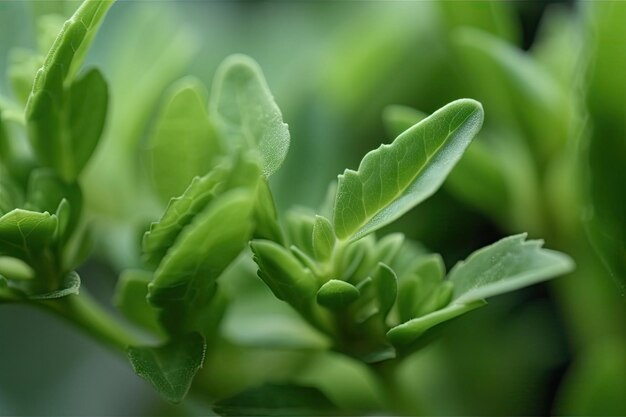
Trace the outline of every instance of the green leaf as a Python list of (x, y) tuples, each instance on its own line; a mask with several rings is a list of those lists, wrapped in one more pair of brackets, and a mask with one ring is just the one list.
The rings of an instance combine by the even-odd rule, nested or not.
[(232, 397), (217, 402), (214, 407), (216, 413), (223, 416), (273, 416), (326, 415), (336, 415), (337, 407), (317, 388), (304, 386), (268, 383), (262, 386), (248, 389)]
[(21, 259), (28, 262), (40, 251), (50, 243), (55, 232), (57, 224), (57, 219), (55, 215), (51, 215), (47, 212), (41, 213), (19, 209), (15, 209), (0, 217), (0, 254), (11, 256)]
[(257, 200), (255, 206), (255, 229), (253, 235), (256, 238), (273, 240), (278, 243), (284, 243), (285, 238), (279, 223), (275, 203), (269, 185), (266, 180), (261, 180), (258, 187)]
[(8, 177), (0, 178), (0, 217), (14, 208), (22, 205), (23, 201), (23, 197), (19, 186), (11, 181)]
[(209, 119), (205, 103), (207, 94), (201, 82), (194, 78), (188, 77), (176, 83), (157, 119), (156, 126), (149, 139), (146, 157), (150, 177), (158, 195), (166, 201), (175, 196), (181, 195), (185, 190), (194, 177), (207, 174), (215, 163), (215, 158), (221, 155), (222, 150)]
[(390, 342), (395, 346), (399, 348), (407, 348), (428, 330), (435, 326), (450, 320), (486, 304), (485, 300), (477, 300), (466, 304), (456, 303), (451, 304), (447, 307), (431, 313), (422, 317), (416, 318), (392, 328), (387, 332), (387, 336)]
[(301, 207), (296, 207), (291, 209), (286, 213), (285, 218), (286, 233), (290, 243), (298, 247), (303, 252), (313, 259), (315, 257), (314, 252), (312, 236), (315, 223), (315, 214), (309, 209)]
[(395, 138), (414, 125), (425, 119), (429, 115), (411, 107), (399, 105), (390, 105), (383, 110), (383, 116), (382, 114), (385, 129), (389, 137)]
[(538, 240), (526, 241), (526, 234), (521, 234), (508, 237), (473, 253), (464, 261), (459, 262), (450, 272), (448, 278), (454, 285), (454, 303), (465, 304), (528, 286), (571, 271), (574, 267), (573, 261), (567, 256), (558, 252), (541, 248), (543, 242)]
[(219, 132), (231, 147), (238, 146), (250, 149), (257, 149), (261, 157), (263, 174), (268, 177), (277, 171), (285, 158), (289, 147), (290, 137), (287, 125), (283, 123), (281, 113), (273, 98), (259, 67), (251, 58), (241, 55), (233, 55), (225, 60), (217, 71), (211, 96), (210, 110), (212, 119), (216, 121)]
[(327, 282), (318, 290), (316, 298), (318, 304), (319, 304), (330, 309), (344, 309), (359, 297), (360, 293), (358, 289), (351, 284), (344, 281), (331, 279)]
[(392, 222), (431, 195), (438, 189), (482, 125), (483, 111), (480, 103), (469, 99), (462, 99), (449, 104), (400, 135), (389, 145), (385, 145), (365, 155), (357, 171), (347, 170), (339, 178), (334, 213), (334, 227), (338, 238), (355, 240)]
[(65, 24), (53, 45), (35, 79), (26, 107), (26, 115), (29, 138), (35, 153), (42, 164), (53, 167), (67, 181), (75, 179), (94, 149), (102, 129), (106, 112), (107, 98), (106, 85), (99, 72), (92, 70), (76, 81), (74, 77), (81, 64), (87, 49), (108, 8), (112, 5), (113, 1), (95, 0), (86, 0)]
[(322, 216), (316, 215), (312, 233), (313, 251), (317, 260), (323, 262), (329, 260), (332, 254), (336, 239), (334, 233), (332, 226), (329, 220)]
[(171, 333), (197, 331), (203, 334), (213, 326), (213, 317), (204, 314), (209, 306), (215, 291), (214, 284), (219, 276), (244, 248), (252, 233), (252, 215), (255, 191), (239, 188), (222, 195), (206, 207), (202, 212), (195, 216), (189, 226), (182, 230), (176, 240), (159, 265), (149, 286), (149, 302), (155, 306), (163, 308), (161, 320)]
[(134, 323), (157, 334), (161, 334), (162, 330), (158, 318), (158, 310), (149, 304), (147, 300), (148, 292), (148, 285), (152, 278), (152, 273), (147, 271), (139, 270), (126, 270), (121, 275), (117, 284), (114, 303), (119, 310), (130, 320)]
[(372, 280), (374, 284), (380, 317), (384, 323), (389, 312), (395, 303), (397, 295), (397, 287), (398, 287), (396, 274), (389, 266), (379, 262), (372, 276)]
[(62, 298), (70, 295), (74, 295), (79, 293), (81, 282), (79, 275), (76, 272), (72, 271), (65, 276), (61, 282), (59, 288), (55, 290), (48, 292), (40, 294), (27, 294), (27, 298), (31, 300), (48, 300)]
[(407, 321), (425, 315), (441, 308), (449, 304), (452, 293), (452, 285), (448, 282), (443, 282), (445, 271), (445, 267), (441, 256), (437, 254), (421, 255), (413, 263), (407, 274), (401, 281), (399, 286), (397, 307), (401, 322)]
[(127, 352), (132, 365), (136, 373), (150, 382), (159, 393), (167, 400), (173, 403), (179, 403), (187, 394), (197, 371), (201, 368), (204, 361), (206, 346), (204, 338), (199, 333), (191, 333), (179, 337), (159, 347), (129, 347)]
[(9, 280), (32, 280), (35, 276), (34, 272), (30, 266), (23, 261), (19, 259), (11, 257), (0, 256), (0, 276), (2, 276)]
[(265, 240), (253, 240), (250, 245), (254, 255), (254, 260), (259, 268), (258, 275), (268, 286), (277, 298), (287, 302), (299, 311), (306, 311), (313, 301), (319, 286), (315, 278), (309, 269), (303, 267), (291, 252), (276, 243)]
[(195, 177), (182, 196), (171, 199), (164, 213), (158, 222), (152, 223), (148, 232), (143, 236), (143, 248), (144, 258), (147, 263), (156, 266), (174, 243), (178, 235), (209, 202), (214, 198), (226, 174), (224, 169), (217, 168), (203, 177)]

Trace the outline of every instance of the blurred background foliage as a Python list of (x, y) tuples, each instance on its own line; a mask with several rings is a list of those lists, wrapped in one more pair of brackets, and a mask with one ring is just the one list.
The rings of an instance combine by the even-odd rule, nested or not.
[[(281, 212), (294, 205), (316, 207), (322, 204), (329, 183), (346, 167), (355, 168), (366, 151), (391, 140), (402, 129), (426, 114), (459, 97), (470, 97), (483, 102), (486, 116), (484, 129), (440, 192), (392, 226), (442, 255), (448, 267), (477, 248), (506, 235), (525, 231), (575, 258), (578, 270), (568, 276), (496, 299), (487, 307), (454, 322), (442, 332), (440, 340), (406, 362), (397, 380), (397, 401), (428, 415), (469, 415), (626, 414), (626, 132), (626, 2), (556, 2), (426, 1), (422, 2), (140, 1), (118, 3), (110, 10), (86, 62), (101, 68), (111, 88), (111, 107), (105, 135), (82, 183), (95, 238), (94, 256), (81, 272), (84, 285), (109, 305), (119, 271), (140, 264), (139, 241), (149, 222), (157, 218), (165, 203), (155, 197), (145, 170), (145, 144), (169, 87), (182, 76), (196, 76), (208, 89), (216, 67), (225, 56), (240, 51), (259, 61), (291, 132), (292, 144), (286, 163), (272, 180)], [(75, 414), (140, 415), (196, 414), (204, 410), (192, 400), (179, 408), (166, 405), (124, 362), (54, 318), (21, 306), (3, 306), (0, 316), (0, 414), (29, 415)], [(378, 388), (360, 365), (332, 354), (286, 347), (277, 350), (248, 347), (259, 326), (276, 316), (278, 307), (263, 310), (269, 301), (256, 281), (249, 281), (250, 294), (234, 300), (225, 322), (221, 361), (210, 359), (197, 383), (218, 397), (264, 381), (296, 380), (318, 386), (337, 403), (353, 410), (376, 408)], [(11, 77), (14, 66), (39, 66), (33, 50), (45, 51), (58, 27), (79, 3), (70, 1), (0, 2), (0, 92), (21, 101), (30, 81)], [(270, 311), (263, 322), (246, 323), (246, 318), (259, 311)]]

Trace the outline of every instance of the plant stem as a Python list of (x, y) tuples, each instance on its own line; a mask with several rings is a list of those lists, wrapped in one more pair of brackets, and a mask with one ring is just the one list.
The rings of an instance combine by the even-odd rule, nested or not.
[(98, 304), (86, 291), (82, 290), (80, 295), (73, 295), (59, 299), (42, 301), (37, 304), (62, 317), (80, 328), (96, 339), (119, 352), (125, 352), (128, 346), (138, 343), (136, 338), (115, 318)]

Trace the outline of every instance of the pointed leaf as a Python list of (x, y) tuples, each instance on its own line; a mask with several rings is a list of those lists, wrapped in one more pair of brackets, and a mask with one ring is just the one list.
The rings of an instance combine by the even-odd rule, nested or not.
[(222, 153), (221, 146), (210, 123), (205, 103), (207, 93), (199, 80), (190, 77), (178, 82), (168, 98), (158, 117), (155, 128), (149, 140), (146, 156), (150, 177), (158, 195), (166, 201), (173, 197), (181, 195), (194, 177), (206, 175), (211, 169), (217, 157)]
[(382, 320), (385, 322), (387, 316), (396, 301), (397, 293), (397, 278), (395, 272), (388, 266), (382, 263), (379, 263), (372, 277), (373, 282), (375, 286), (378, 303), (379, 312)]
[(226, 59), (219, 68), (215, 77), (211, 99), (210, 109), (212, 118), (216, 121), (220, 133), (231, 147), (237, 145), (250, 149), (257, 149), (261, 157), (263, 173), (267, 178), (277, 171), (285, 158), (289, 147), (290, 137), (287, 125), (283, 123), (281, 113), (273, 98), (259, 67), (251, 58), (241, 55), (235, 55)]
[(567, 255), (558, 252), (541, 248), (543, 242), (539, 240), (526, 241), (526, 233), (505, 238), (470, 255), (467, 259), (456, 264), (447, 278), (454, 284), (454, 303), (468, 303), (525, 287), (571, 271), (575, 265)]
[(159, 347), (128, 347), (128, 356), (136, 373), (150, 382), (157, 391), (167, 400), (173, 403), (179, 403), (187, 394), (197, 371), (201, 368), (204, 361), (206, 346), (204, 338), (199, 333), (190, 333), (173, 340)]
[(365, 155), (357, 171), (347, 170), (339, 178), (334, 214), (334, 225), (337, 236), (341, 239), (355, 240), (392, 222), (431, 195), (438, 189), (482, 125), (483, 111), (480, 103), (466, 98), (449, 104), (400, 135), (389, 145), (385, 145)]
[(330, 221), (324, 217), (320, 216), (316, 216), (313, 228), (313, 250), (316, 258), (322, 262), (330, 259), (336, 240)]
[(341, 309), (345, 308), (358, 298), (360, 294), (359, 290), (351, 284), (344, 281), (336, 280), (329, 280), (318, 290), (316, 298), (318, 304), (319, 304), (330, 309)]

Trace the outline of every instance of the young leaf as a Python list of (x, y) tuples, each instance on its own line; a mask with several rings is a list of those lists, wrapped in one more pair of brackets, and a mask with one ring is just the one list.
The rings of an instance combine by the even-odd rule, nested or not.
[(11, 257), (0, 256), (0, 276), (2, 276), (9, 280), (32, 280), (35, 276), (33, 269), (27, 264), (23, 261), (19, 259)]
[(293, 254), (283, 247), (273, 242), (264, 240), (255, 240), (249, 243), (254, 254), (254, 259), (259, 268), (258, 275), (272, 291), (277, 298), (287, 302), (298, 310), (306, 310), (313, 301), (318, 288), (317, 282), (311, 271), (303, 267)]
[(234, 55), (225, 60), (216, 73), (211, 97), (210, 110), (212, 118), (216, 121), (219, 131), (228, 142), (231, 147), (238, 145), (250, 149), (257, 149), (261, 157), (263, 174), (268, 177), (277, 171), (285, 158), (289, 147), (290, 137), (287, 125), (283, 123), (281, 113), (273, 98), (259, 67), (251, 58), (241, 55)]
[(447, 278), (454, 284), (454, 296), (453, 303), (460, 304), (465, 304), (528, 286), (571, 271), (574, 266), (573, 261), (567, 256), (561, 253), (541, 248), (543, 242), (538, 240), (526, 241), (526, 233), (505, 238), (470, 255), (467, 259), (456, 264)]
[(45, 247), (51, 240), (55, 232), (57, 225), (57, 219), (55, 215), (51, 215), (47, 212), (41, 213), (19, 209), (15, 209), (0, 217), (0, 254), (11, 256), (27, 261), (30, 261), (33, 255)]
[(103, 125), (107, 102), (106, 85), (98, 72), (91, 71), (77, 81), (73, 81), (74, 75), (81, 64), (87, 49), (106, 12), (113, 2), (109, 0), (88, 0), (83, 3), (72, 17), (65, 23), (61, 32), (54, 43), (35, 79), (26, 107), (26, 116), (30, 142), (39, 160), (45, 165), (53, 167), (67, 181), (75, 179), (94, 149)]
[(317, 388), (295, 385), (273, 384), (266, 384), (262, 386), (248, 389), (232, 397), (218, 401), (214, 407), (215, 412), (223, 416), (247, 416), (251, 415), (264, 416), (336, 415), (337, 407)]
[(115, 296), (115, 304), (120, 311), (130, 320), (136, 324), (157, 334), (162, 334), (162, 329), (158, 320), (158, 310), (156, 309), (147, 302), (148, 290), (148, 285), (152, 278), (152, 273), (141, 270), (126, 270), (121, 275), (117, 284)]
[(146, 152), (147, 164), (152, 182), (158, 195), (166, 201), (175, 196), (181, 195), (194, 177), (207, 174), (213, 165), (216, 157), (222, 153), (221, 147), (209, 120), (205, 102), (206, 92), (200, 81), (194, 78), (187, 78), (177, 83), (160, 113), (154, 130), (149, 140)]
[(372, 277), (376, 292), (376, 297), (378, 301), (378, 308), (380, 316), (384, 323), (389, 312), (395, 303), (397, 295), (397, 278), (395, 272), (385, 264), (379, 263)]
[(201, 368), (204, 361), (206, 346), (204, 338), (199, 333), (190, 333), (178, 337), (159, 347), (129, 347), (127, 352), (132, 365), (136, 373), (150, 382), (154, 387), (164, 398), (173, 403), (179, 403), (186, 395), (197, 371)]
[(283, 244), (285, 239), (284, 235), (279, 223), (275, 203), (269, 185), (266, 180), (261, 180), (259, 184), (254, 216), (255, 218), (255, 229), (252, 237), (263, 239), (268, 239)]
[(344, 240), (348, 239), (355, 240), (392, 222), (431, 195), (438, 189), (482, 125), (483, 113), (481, 104), (468, 98), (452, 102), (400, 135), (389, 145), (385, 145), (365, 155), (357, 171), (347, 170), (339, 178), (334, 214), (334, 225), (337, 236)]
[[(155, 306), (163, 308), (162, 321), (173, 334), (191, 330), (203, 333), (211, 326), (213, 318), (204, 316), (204, 309), (208, 307), (213, 296), (215, 282), (218, 277), (243, 249), (250, 236), (252, 229), (252, 214), (255, 191), (239, 188), (222, 195), (196, 216), (187, 228), (183, 229), (155, 272), (153, 281), (150, 283), (148, 300)], [(181, 323), (171, 318), (185, 319)]]
[(316, 258), (322, 262), (330, 259), (336, 240), (332, 226), (329, 220), (321, 216), (316, 216), (313, 228), (313, 235), (312, 239), (313, 245), (313, 251)]
[(360, 293), (358, 289), (351, 284), (344, 281), (336, 280), (331, 279), (327, 282), (318, 290), (316, 298), (319, 305), (332, 309), (342, 309), (348, 306), (359, 297)]

